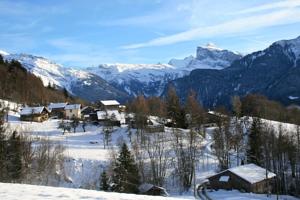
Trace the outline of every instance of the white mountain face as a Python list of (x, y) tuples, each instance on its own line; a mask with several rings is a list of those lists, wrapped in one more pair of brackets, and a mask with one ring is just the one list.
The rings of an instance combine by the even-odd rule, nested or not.
[(60, 88), (65, 88), (71, 93), (73, 93), (71, 89), (71, 85), (76, 81), (82, 79), (87, 79), (92, 75), (87, 72), (82, 70), (77, 70), (70, 68), (66, 68), (60, 65), (42, 57), (35, 56), (26, 54), (7, 54), (5, 55), (0, 52), (4, 57), (4, 59), (8, 61), (15, 60), (19, 61), (28, 71), (41, 78), (42, 81), (45, 86), (54, 85)]
[(228, 67), (233, 61), (242, 57), (242, 55), (218, 48), (212, 44), (209, 44), (204, 47), (198, 47), (196, 57), (192, 56), (192, 55), (183, 59), (171, 59), (168, 64), (102, 64), (95, 68), (88, 68), (87, 70), (92, 73), (101, 77), (119, 89), (124, 91), (131, 95), (135, 96), (139, 94), (143, 94), (146, 96), (160, 96), (162, 93), (165, 86), (169, 81), (189, 74), (193, 69), (222, 69)]
[(62, 66), (49, 60), (45, 58), (26, 54), (10, 54), (0, 50), (0, 54), (8, 61), (15, 60), (19, 61), (29, 72), (40, 78), (45, 86), (51, 85), (61, 89), (65, 88), (68, 92), (76, 96), (78, 96), (89, 101), (95, 101), (100, 99), (111, 98), (117, 99), (122, 101), (127, 98), (127, 94), (121, 92), (113, 87), (100, 77), (86, 71)]

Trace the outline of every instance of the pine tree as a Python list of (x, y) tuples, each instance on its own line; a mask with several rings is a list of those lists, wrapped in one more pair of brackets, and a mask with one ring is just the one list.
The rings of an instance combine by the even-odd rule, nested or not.
[(0, 182), (6, 181), (5, 180), (6, 174), (6, 154), (7, 142), (5, 134), (5, 129), (3, 125), (4, 112), (1, 109), (0, 111)]
[(171, 120), (172, 118), (173, 126), (174, 127), (178, 127), (185, 128), (185, 114), (184, 109), (181, 108), (179, 97), (177, 96), (175, 88), (171, 87), (170, 87), (168, 91), (167, 97), (166, 99), (167, 111), (167, 115)]
[(22, 172), (22, 156), (21, 139), (19, 135), (18, 135), (16, 131), (15, 130), (10, 138), (9, 137), (7, 152), (7, 159), (8, 163), (7, 164), (7, 168), (9, 179), (13, 182), (17, 182), (20, 180)]
[(106, 172), (107, 171), (103, 171), (101, 174), (100, 188), (101, 189), (99, 190), (108, 191), (109, 188), (108, 179)]
[(258, 118), (253, 118), (253, 121), (248, 138), (247, 160), (249, 162), (247, 163), (252, 163), (262, 166), (263, 162), (262, 164), (261, 162), (263, 158), (262, 153), (262, 143), (261, 139), (262, 135), (262, 124), (260, 119)]
[(119, 155), (115, 163), (114, 173), (113, 178), (113, 182), (115, 186), (114, 190), (117, 192), (128, 193), (138, 193), (138, 187), (140, 183), (140, 179), (139, 172), (137, 166), (133, 157), (128, 149), (127, 145), (124, 143), (121, 148), (120, 151)]

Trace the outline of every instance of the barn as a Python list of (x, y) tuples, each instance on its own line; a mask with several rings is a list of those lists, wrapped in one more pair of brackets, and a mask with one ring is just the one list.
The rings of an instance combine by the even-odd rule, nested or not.
[(260, 193), (264, 193), (272, 191), (272, 187), (276, 174), (273, 173), (265, 169), (254, 164), (248, 164), (242, 165), (237, 167), (231, 168), (221, 172), (208, 178), (210, 185), (212, 189), (224, 189), (228, 190), (235, 189), (247, 192)]
[(65, 116), (65, 107), (69, 104), (67, 103), (50, 103), (48, 107), (48, 108), (51, 112), (51, 116), (60, 118), (64, 118)]
[(43, 106), (41, 107), (25, 107), (21, 109), (20, 115), (20, 119), (23, 121), (28, 121), (41, 122), (47, 120), (49, 116), (50, 111), (45, 107)]
[(145, 183), (141, 185), (140, 185), (138, 189), (139, 189), (139, 193), (142, 194), (146, 195), (159, 196), (169, 196), (165, 188), (153, 185), (154, 184)]

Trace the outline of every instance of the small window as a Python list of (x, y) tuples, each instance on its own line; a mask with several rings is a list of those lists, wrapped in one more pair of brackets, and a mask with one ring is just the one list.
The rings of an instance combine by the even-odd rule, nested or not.
[(220, 182), (228, 182), (230, 177), (228, 176), (221, 176), (219, 179)]

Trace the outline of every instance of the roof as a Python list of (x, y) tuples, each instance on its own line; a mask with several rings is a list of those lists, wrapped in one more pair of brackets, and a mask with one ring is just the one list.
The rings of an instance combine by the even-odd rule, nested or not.
[(48, 107), (50, 109), (54, 109), (65, 108), (68, 103), (50, 103)]
[(110, 118), (111, 117), (114, 115), (115, 119), (119, 121), (121, 120), (121, 117), (119, 112), (117, 111), (109, 110), (107, 111), (97, 111), (97, 115), (98, 119), (106, 119), (106, 117)]
[(113, 105), (120, 105), (120, 103), (118, 101), (114, 100), (104, 100), (99, 102), (102, 102), (100, 103), (106, 106)]
[(165, 188), (153, 185), (154, 184), (144, 183), (142, 184), (138, 187), (140, 193), (145, 193), (152, 189), (154, 187), (157, 189), (159, 189), (165, 192), (166, 195), (168, 195), (168, 194)]
[(48, 113), (49, 111), (43, 106), (41, 107), (26, 107), (22, 108), (21, 113), (20, 111), (20, 115), (26, 115), (37, 114), (41, 114), (44, 110), (45, 109)]
[(81, 104), (70, 104), (65, 106), (65, 110), (69, 110), (80, 109), (81, 108)]
[[(238, 176), (248, 182), (252, 184), (262, 181), (266, 179), (266, 169), (254, 164), (245, 164), (247, 165), (243, 165), (231, 168), (221, 172), (218, 174), (228, 171)], [(268, 179), (276, 176), (277, 175), (273, 173), (269, 171), (268, 170), (267, 177)]]

